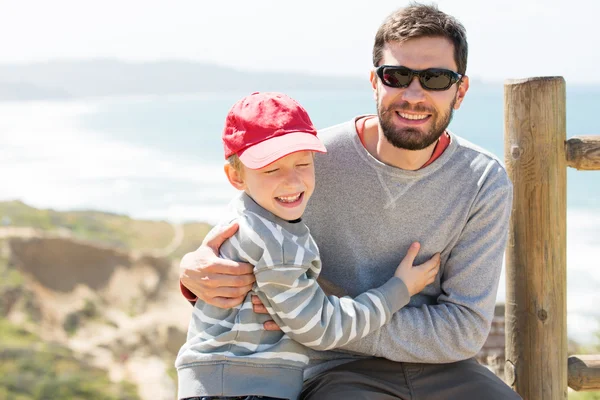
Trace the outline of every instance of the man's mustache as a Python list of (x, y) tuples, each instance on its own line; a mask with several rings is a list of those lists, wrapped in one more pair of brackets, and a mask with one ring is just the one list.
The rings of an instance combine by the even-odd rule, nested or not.
[(412, 105), (407, 102), (402, 102), (404, 103), (394, 104), (387, 107), (383, 110), (383, 114), (394, 111), (397, 112), (401, 112), (403, 111), (417, 113), (431, 114), (434, 115), (436, 114), (436, 110), (422, 105)]

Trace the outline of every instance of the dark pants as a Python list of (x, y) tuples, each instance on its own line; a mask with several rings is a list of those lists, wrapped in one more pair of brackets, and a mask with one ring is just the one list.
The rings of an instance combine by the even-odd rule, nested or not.
[(270, 397), (256, 396), (250, 395), (252, 396), (239, 396), (233, 397), (213, 396), (195, 397), (183, 399), (184, 400), (286, 400), (284, 399), (279, 399)]
[(360, 360), (338, 366), (322, 373), (305, 382), (301, 399), (306, 400), (338, 400), (343, 399), (364, 400), (435, 400), (472, 399), (499, 400), (521, 399), (521, 397), (493, 373), (473, 359), (447, 364), (430, 364), (400, 363), (378, 358), (379, 359)]

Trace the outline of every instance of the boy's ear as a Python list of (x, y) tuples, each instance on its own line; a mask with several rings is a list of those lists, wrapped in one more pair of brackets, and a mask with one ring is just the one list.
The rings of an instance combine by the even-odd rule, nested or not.
[(235, 169), (232, 165), (227, 162), (224, 166), (224, 171), (229, 181), (233, 187), (239, 190), (244, 190), (245, 186), (243, 178), (241, 172)]

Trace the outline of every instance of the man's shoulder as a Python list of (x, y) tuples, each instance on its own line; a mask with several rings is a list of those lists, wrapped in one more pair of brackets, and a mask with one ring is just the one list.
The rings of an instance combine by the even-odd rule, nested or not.
[(325, 144), (332, 143), (336, 142), (344, 138), (348, 138), (352, 137), (351, 135), (356, 133), (355, 118), (332, 126), (324, 128), (318, 130), (318, 136)]
[(456, 141), (458, 147), (458, 151), (462, 153), (462, 155), (472, 160), (480, 160), (481, 162), (495, 164), (499, 165), (505, 171), (505, 167), (503, 161), (497, 156), (488, 150), (468, 140), (463, 137), (450, 132), (451, 138)]
[(474, 158), (480, 156), (487, 160), (496, 162), (500, 164), (503, 164), (501, 160), (498, 157), (488, 150), (450, 131), (449, 133), (452, 139), (456, 141), (459, 149), (463, 152), (469, 155)]
[(501, 187), (512, 187), (505, 165), (502, 160), (494, 154), (488, 150), (460, 136), (450, 132), (452, 140), (456, 141), (457, 150), (455, 155), (459, 155), (464, 161), (463, 165), (467, 165), (469, 169), (475, 173), (479, 184), (485, 182), (492, 183)]

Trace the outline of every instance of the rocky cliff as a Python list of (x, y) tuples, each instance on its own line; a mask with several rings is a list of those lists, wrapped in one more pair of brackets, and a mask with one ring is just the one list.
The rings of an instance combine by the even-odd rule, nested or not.
[(2, 285), (2, 314), (5, 319), (29, 332), (34, 333), (44, 342), (58, 344), (68, 349), (81, 361), (106, 371), (112, 382), (128, 381), (135, 384), (142, 399), (173, 399), (175, 391), (174, 371), (172, 366), (176, 353), (185, 340), (185, 334), (190, 314), (190, 305), (180, 296), (178, 288), (178, 261), (145, 253), (121, 250), (74, 238), (40, 232), (17, 235), (13, 230), (13, 235), (6, 235), (0, 242), (1, 253), (4, 261), (2, 276), (13, 276), (11, 284), (7, 278)]

